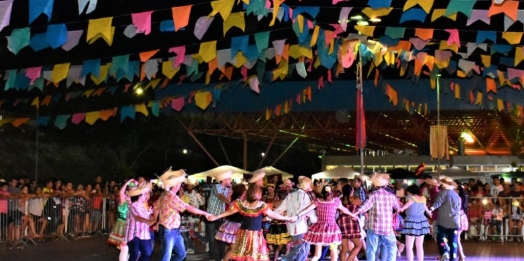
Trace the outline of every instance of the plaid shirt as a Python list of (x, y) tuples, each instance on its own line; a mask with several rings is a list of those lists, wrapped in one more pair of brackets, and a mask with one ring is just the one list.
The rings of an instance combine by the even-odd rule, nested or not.
[(155, 211), (158, 211), (159, 215), (159, 224), (163, 226), (168, 229), (173, 229), (180, 228), (181, 220), (180, 213), (185, 211), (188, 204), (183, 202), (173, 191), (165, 191), (160, 198), (160, 199), (155, 202)]
[(364, 188), (362, 186), (358, 188), (355, 188), (354, 191), (354, 196), (359, 198), (362, 201), (360, 202), (365, 202), (367, 198), (366, 196), (366, 192)]
[(369, 220), (368, 227), (375, 233), (379, 235), (391, 235), (393, 232), (393, 210), (398, 210), (400, 207), (400, 203), (394, 194), (388, 192), (383, 188), (381, 188), (370, 194), (369, 198), (354, 214), (359, 215), (369, 210)]
[(148, 220), (151, 212), (147, 209), (143, 203), (137, 202), (133, 202), (130, 206), (127, 218), (127, 222), (125, 240), (128, 242), (132, 240), (136, 237), (142, 240), (147, 240), (151, 239), (150, 234), (149, 227), (147, 223), (143, 223), (136, 220), (134, 216), (138, 216)]
[(229, 194), (229, 188), (227, 187), (222, 187), (222, 184), (218, 183), (213, 185), (211, 191), (210, 196), (208, 202), (207, 212), (210, 214), (215, 215), (219, 215), (225, 212), (225, 203), (221, 201), (218, 197), (218, 195), (222, 195), (227, 198), (228, 198)]

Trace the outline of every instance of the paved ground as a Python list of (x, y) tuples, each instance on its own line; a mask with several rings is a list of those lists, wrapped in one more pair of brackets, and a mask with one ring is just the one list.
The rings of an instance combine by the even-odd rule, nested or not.
[[(0, 261), (38, 261), (42, 260), (51, 261), (118, 261), (118, 249), (108, 245), (106, 237), (93, 237), (76, 240), (69, 239), (69, 241), (62, 240), (56, 241), (49, 240), (44, 242), (37, 242), (38, 246), (30, 245), (20, 249), (15, 248), (11, 249), (4, 243), (0, 243)], [(509, 261), (524, 260), (522, 250), (524, 247), (523, 243), (497, 243), (475, 242), (463, 242), (468, 261)], [(428, 240), (425, 243), (425, 260), (436, 261), (436, 247), (434, 241)], [(208, 261), (207, 254), (192, 254), (188, 256), (186, 261)], [(153, 253), (151, 260), (156, 261), (160, 259), (160, 254), (158, 244)], [(406, 260), (405, 254), (396, 260)]]

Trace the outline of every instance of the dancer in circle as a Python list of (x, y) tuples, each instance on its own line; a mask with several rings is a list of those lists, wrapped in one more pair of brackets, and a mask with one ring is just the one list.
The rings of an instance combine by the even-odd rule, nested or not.
[[(219, 228), (214, 238), (228, 244), (226, 247), (226, 252), (223, 259), (225, 261), (229, 261), (232, 255), (232, 246), (236, 239), (236, 235), (241, 225), (242, 217), (241, 213), (236, 213), (228, 217), (227, 221), (222, 224)], [(238, 184), (233, 187), (233, 193), (231, 198), (233, 203), (231, 203), (231, 207), (238, 199), (242, 200), (245, 198), (246, 190), (246, 186), (242, 184)]]
[(238, 200), (234, 202), (231, 209), (217, 216), (208, 217), (208, 220), (212, 221), (238, 213), (242, 214), (242, 220), (240, 228), (238, 230), (235, 241), (232, 248), (232, 255), (231, 259), (238, 261), (269, 261), (269, 258), (267, 245), (262, 233), (261, 227), (263, 215), (266, 215), (271, 218), (291, 222), (295, 222), (297, 217), (287, 217), (277, 214), (268, 208), (268, 206), (265, 202), (261, 201), (262, 195), (262, 188), (258, 185), (253, 183), (249, 185), (245, 200)]
[(424, 213), (430, 214), (426, 204), (426, 198), (422, 196), (419, 196), (420, 190), (417, 185), (411, 185), (406, 188), (405, 192), (407, 193), (407, 203), (398, 211), (402, 212), (405, 211), (406, 215), (404, 219), (404, 226), (401, 232), (406, 238), (406, 254), (408, 261), (414, 261), (413, 246), (415, 242), (418, 261), (424, 261), (424, 253), (423, 244), (425, 235), (430, 233), (430, 225)]
[[(120, 250), (119, 261), (128, 261), (128, 256), (129, 250), (125, 239), (126, 225), (126, 221), (128, 210), (128, 198), (125, 191), (132, 188), (136, 188), (136, 180), (130, 179), (120, 188), (119, 193), (118, 203), (117, 210), (117, 220), (110, 235), (109, 234), (108, 243), (117, 246)], [(133, 184), (133, 186), (130, 185)]]
[[(362, 247), (362, 235), (359, 220), (355, 220), (350, 216), (341, 214), (337, 222), (340, 228), (342, 236), (342, 241), (340, 257), (340, 261), (353, 261), (358, 260), (356, 257)], [(362, 203), (359, 197), (352, 196), (354, 190), (351, 185), (347, 185), (342, 188), (342, 198), (343, 205), (345, 207), (351, 212), (355, 212)]]
[(344, 207), (338, 197), (333, 197), (332, 188), (328, 185), (324, 185), (320, 194), (321, 197), (316, 199), (310, 206), (300, 212), (297, 216), (300, 217), (314, 209), (317, 209), (318, 221), (310, 227), (304, 237), (304, 241), (315, 246), (315, 253), (311, 260), (312, 261), (318, 261), (322, 255), (322, 246), (329, 246), (331, 253), (331, 261), (337, 261), (337, 247), (342, 243), (342, 235), (339, 227), (336, 222), (335, 216), (337, 211), (338, 210), (347, 215), (351, 215), (350, 211)]

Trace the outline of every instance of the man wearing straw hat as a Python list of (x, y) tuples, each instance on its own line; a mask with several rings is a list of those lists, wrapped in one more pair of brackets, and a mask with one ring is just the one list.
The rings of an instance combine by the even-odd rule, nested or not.
[[(311, 223), (315, 223), (317, 219), (315, 211), (311, 211), (303, 215), (295, 222), (290, 222), (286, 223), (288, 233), (291, 235), (291, 248), (287, 255), (283, 256), (280, 260), (285, 261), (292, 261), (296, 259), (298, 261), (306, 261), (309, 250), (309, 245), (302, 240), (304, 235), (308, 229), (308, 218)], [(313, 202), (308, 193), (313, 190), (311, 179), (303, 176), (298, 177), (299, 182), (297, 190), (289, 194), (275, 211), (278, 214), (286, 213), (287, 218), (295, 216), (310, 205)]]
[(366, 241), (366, 256), (368, 261), (373, 261), (375, 260), (378, 247), (383, 244), (387, 250), (387, 253), (382, 253), (383, 256), (386, 255), (388, 261), (395, 261), (397, 256), (396, 238), (393, 229), (393, 210), (397, 210), (401, 208), (400, 203), (396, 196), (385, 189), (390, 182), (389, 174), (385, 173), (375, 173), (371, 179), (373, 186), (377, 189), (370, 194), (368, 199), (356, 212), (350, 215), (357, 220), (359, 215), (367, 211), (369, 215), (368, 227)]
[(186, 180), (186, 173), (182, 170), (173, 171), (170, 167), (166, 172), (159, 177), (160, 184), (165, 190), (160, 197), (155, 203), (155, 220), (157, 216), (160, 227), (160, 236), (162, 240), (162, 261), (182, 261), (186, 257), (186, 253), (183, 236), (180, 233), (180, 228), (181, 220), (180, 213), (186, 211), (186, 210), (194, 214), (207, 216), (206, 218), (211, 215), (206, 212), (198, 209), (182, 201), (176, 194), (180, 188), (181, 184)]
[[(215, 174), (215, 180), (219, 183), (212, 186), (208, 202), (207, 212), (212, 215), (217, 216), (225, 212), (225, 205), (230, 203), (229, 194), (231, 185), (231, 181), (232, 171), (226, 171), (226, 172)], [(206, 222), (206, 235), (209, 242), (209, 258), (218, 261), (224, 257), (225, 253), (225, 247), (222, 241), (215, 241), (215, 235), (218, 230), (224, 221), (219, 219), (220, 220)]]
[(264, 187), (264, 182), (263, 178), (264, 178), (266, 174), (265, 173), (263, 170), (257, 170), (253, 175), (248, 181), (249, 184), (253, 184), (253, 183), (257, 185), (262, 188)]
[(432, 205), (429, 209), (431, 212), (438, 209), (437, 224), (437, 242), (442, 261), (448, 259), (452, 261), (457, 260), (458, 256), (457, 245), (458, 247), (458, 231), (460, 227), (460, 221), (461, 199), (457, 192), (453, 190), (458, 186), (450, 177), (442, 176), (440, 179), (441, 189)]

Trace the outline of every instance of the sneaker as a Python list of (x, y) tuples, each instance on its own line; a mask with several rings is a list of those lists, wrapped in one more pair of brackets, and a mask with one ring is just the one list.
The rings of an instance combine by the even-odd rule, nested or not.
[(187, 249), (186, 252), (186, 254), (194, 254), (195, 253), (194, 249)]
[(440, 261), (445, 261), (449, 260), (449, 253), (445, 253), (441, 256)]

